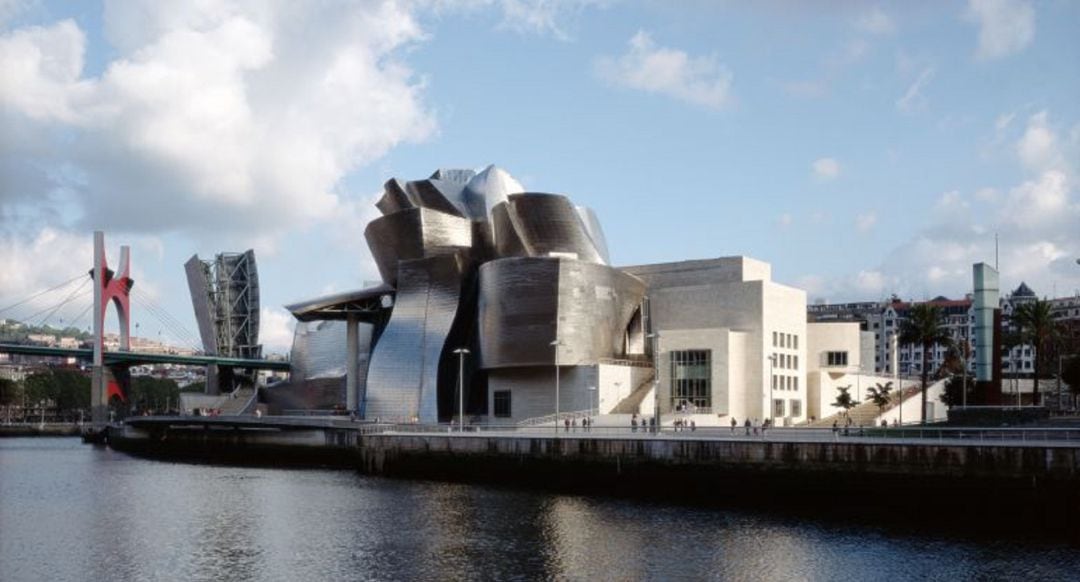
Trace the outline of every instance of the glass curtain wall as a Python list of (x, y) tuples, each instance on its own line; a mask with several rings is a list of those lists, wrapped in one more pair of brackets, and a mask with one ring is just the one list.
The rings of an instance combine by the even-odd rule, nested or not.
[(671, 410), (703, 413), (711, 413), (711, 350), (684, 350), (671, 352)]

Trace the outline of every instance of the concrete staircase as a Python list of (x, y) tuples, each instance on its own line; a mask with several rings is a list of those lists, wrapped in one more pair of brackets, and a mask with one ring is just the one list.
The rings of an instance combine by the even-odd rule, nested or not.
[(630, 414), (641, 413), (640, 407), (642, 402), (654, 388), (653, 383), (654, 374), (650, 374), (626, 397), (622, 400), (611, 410), (610, 414)]
[(234, 416), (248, 414), (254, 409), (255, 399), (257, 391), (253, 388), (239, 388), (233, 392), (224, 396), (220, 407), (220, 415), (225, 416)]
[[(893, 409), (903, 401), (920, 394), (920, 386), (906, 386), (902, 391), (893, 391), (890, 395), (889, 404), (881, 409), (871, 401), (864, 402), (849, 410), (847, 416), (851, 418), (852, 426), (872, 426), (878, 423), (876, 419), (883, 413)], [(837, 408), (837, 413), (804, 425), (812, 427), (831, 427), (835, 420), (841, 427), (847, 423), (842, 411)]]

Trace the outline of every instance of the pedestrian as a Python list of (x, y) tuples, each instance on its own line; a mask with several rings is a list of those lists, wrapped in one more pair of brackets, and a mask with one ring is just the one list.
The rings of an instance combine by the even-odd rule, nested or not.
[(655, 433), (656, 431), (656, 418), (654, 417), (649, 418), (649, 423), (650, 431)]
[(749, 417), (745, 419), (744, 424), (745, 432), (746, 436), (749, 436), (751, 431), (751, 424), (752, 424), (750, 419)]
[(834, 434), (834, 435), (838, 433), (838, 423), (835, 419), (832, 425), (832, 430)]
[(637, 432), (637, 423), (638, 425), (637, 419), (635, 414), (631, 419), (631, 422), (632, 432), (635, 433)]
[(737, 421), (735, 417), (732, 417), (731, 422), (730, 420), (731, 432), (733, 435), (737, 425)]
[(570, 419), (566, 418), (568, 419), (564, 419), (564, 432), (569, 432), (570, 428)]
[(756, 418), (752, 421), (752, 426), (754, 436), (758, 435), (759, 431), (758, 421)]
[(696, 430), (696, 424), (694, 420), (692, 418), (690, 422), (690, 426), (691, 432), (697, 431)]
[(577, 428), (577, 420), (576, 418), (571, 421), (571, 425), (573, 429), (573, 432), (577, 433), (576, 432)]

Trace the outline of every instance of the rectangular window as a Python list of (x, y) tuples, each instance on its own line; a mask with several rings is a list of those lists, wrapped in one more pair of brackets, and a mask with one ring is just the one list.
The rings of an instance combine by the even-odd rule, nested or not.
[(779, 378), (775, 375), (772, 375), (771, 379), (771, 383), (773, 390), (777, 389), (777, 378)]
[(792, 399), (790, 402), (791, 416), (796, 417), (802, 416), (802, 404), (801, 400), (796, 399)]
[(684, 350), (682, 351), (672, 351), (670, 356), (671, 366), (671, 407), (688, 406), (707, 409), (711, 410), (711, 350)]
[(507, 390), (503, 391), (494, 391), (493, 396), (494, 416), (498, 418), (506, 418), (511, 417), (511, 391)]
[(775, 332), (772, 332), (772, 343), (773, 347), (778, 347), (778, 332), (773, 331)]
[(793, 357), (793, 369), (798, 369), (799, 366), (798, 361), (798, 356), (796, 355), (794, 356)]
[(774, 399), (773, 404), (774, 407), (773, 412), (774, 417), (783, 417), (785, 409), (785, 399)]
[(798, 349), (798, 337), (797, 335), (793, 335), (793, 347), (794, 349)]
[[(799, 377), (794, 377), (793, 380), (793, 390), (798, 390), (799, 388), (798, 383), (799, 385), (798, 378)], [(799, 416), (796, 413), (795, 416)]]
[(848, 366), (848, 353), (845, 351), (831, 351), (826, 353), (827, 366)]

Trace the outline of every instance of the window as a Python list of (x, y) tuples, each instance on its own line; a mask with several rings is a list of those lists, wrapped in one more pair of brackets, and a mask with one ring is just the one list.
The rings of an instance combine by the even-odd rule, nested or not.
[(777, 389), (778, 379), (779, 378), (775, 375), (774, 374), (771, 378), (771, 384), (773, 389)]
[(798, 349), (798, 337), (797, 335), (793, 335), (793, 347), (794, 349)]
[(711, 409), (711, 350), (706, 350), (671, 351), (671, 408), (685, 404), (701, 408)]
[(831, 351), (826, 353), (826, 366), (848, 366), (848, 353), (845, 351)]
[[(793, 390), (798, 390), (798, 377), (794, 377), (793, 380)], [(798, 414), (794, 414), (792, 415), (798, 416)]]
[(796, 417), (802, 416), (802, 405), (801, 400), (793, 399), (789, 401), (790, 403), (791, 416)]
[(493, 394), (494, 416), (500, 418), (511, 417), (511, 393), (508, 389), (504, 391), (495, 391)]
[(798, 356), (796, 355), (794, 356), (793, 357), (793, 369), (798, 369), (799, 366), (798, 361)]
[(773, 417), (783, 417), (785, 409), (785, 399), (773, 399)]
[(773, 347), (778, 347), (778, 332), (773, 331), (775, 332), (772, 332), (772, 343)]

